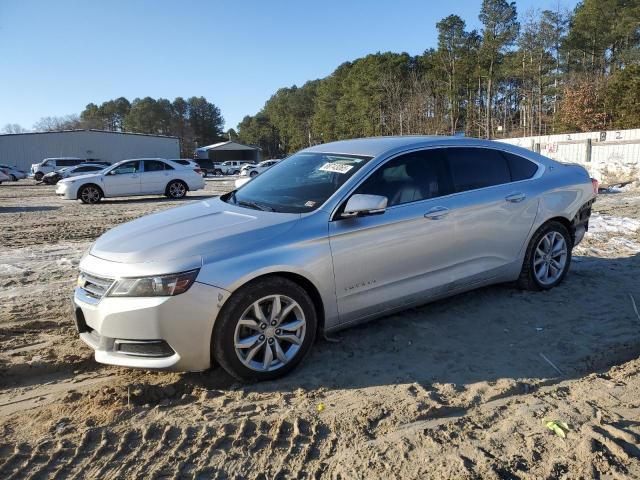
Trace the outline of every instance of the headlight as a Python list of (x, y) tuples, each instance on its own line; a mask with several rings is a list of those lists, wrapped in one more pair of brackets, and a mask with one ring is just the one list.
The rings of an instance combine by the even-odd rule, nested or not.
[(171, 296), (178, 295), (187, 291), (194, 282), (197, 276), (199, 270), (193, 270), (191, 271), (175, 274), (156, 276), (132, 278), (122, 278), (116, 281), (107, 294), (112, 297), (140, 297)]

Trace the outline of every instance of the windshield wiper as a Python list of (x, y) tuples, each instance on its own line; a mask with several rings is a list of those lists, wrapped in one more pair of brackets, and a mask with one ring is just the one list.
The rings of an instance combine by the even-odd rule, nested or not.
[[(236, 204), (242, 206), (259, 210), (275, 212), (276, 211), (274, 208), (256, 202), (248, 201), (240, 200), (242, 201), (236, 201)], [(235, 199), (235, 194), (234, 197)]]

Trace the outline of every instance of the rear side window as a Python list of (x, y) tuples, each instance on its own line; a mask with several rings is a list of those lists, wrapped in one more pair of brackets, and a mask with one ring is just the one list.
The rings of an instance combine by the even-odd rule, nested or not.
[(168, 170), (173, 169), (173, 168), (163, 162), (159, 161), (150, 160), (146, 160), (145, 162), (144, 160), (144, 171), (146, 172), (150, 172)]
[(58, 167), (63, 166), (72, 166), (77, 165), (84, 162), (82, 161), (84, 160), (63, 159), (58, 159), (60, 160), (56, 160), (56, 164)]
[(511, 173), (512, 181), (518, 181), (528, 179), (534, 176), (538, 169), (538, 166), (534, 163), (522, 157), (513, 154), (502, 152), (502, 154), (507, 159), (509, 167)]
[(455, 191), (461, 192), (493, 186), (508, 183), (512, 180), (507, 160), (499, 151), (490, 149), (480, 148), (450, 148), (446, 149), (447, 155), (447, 159), (453, 182)]

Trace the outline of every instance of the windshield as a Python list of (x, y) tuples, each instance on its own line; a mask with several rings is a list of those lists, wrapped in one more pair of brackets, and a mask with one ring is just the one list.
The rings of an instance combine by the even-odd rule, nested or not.
[(227, 202), (250, 208), (287, 213), (303, 213), (313, 211), (325, 202), (342, 185), (372, 157), (338, 154), (303, 152), (291, 156), (273, 166), (237, 190), (221, 198)]

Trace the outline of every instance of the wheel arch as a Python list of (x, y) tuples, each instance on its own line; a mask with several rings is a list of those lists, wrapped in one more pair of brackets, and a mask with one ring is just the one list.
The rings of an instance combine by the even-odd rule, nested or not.
[(76, 199), (80, 199), (80, 193), (82, 189), (88, 186), (95, 186), (101, 193), (102, 197), (105, 197), (105, 193), (101, 186), (95, 183), (91, 182), (80, 185), (77, 189), (76, 194)]
[(272, 277), (278, 277), (285, 278), (297, 284), (305, 290), (312, 300), (317, 316), (317, 328), (319, 333), (323, 331), (325, 326), (325, 307), (319, 290), (313, 282), (303, 275), (295, 272), (281, 270), (260, 274), (251, 278), (237, 286), (237, 287), (232, 290), (235, 292), (239, 289), (256, 282)]
[(187, 192), (191, 191), (187, 182), (180, 178), (173, 178), (166, 184), (165, 189), (165, 195), (168, 195), (169, 189), (169, 185), (173, 182), (178, 181), (183, 184), (184, 184)]
[(540, 224), (536, 230), (532, 233), (535, 235), (535, 233), (546, 225), (554, 221), (559, 223), (566, 227), (571, 237), (572, 243), (575, 243), (575, 227), (572, 221), (565, 217), (561, 216), (557, 216), (550, 218)]

